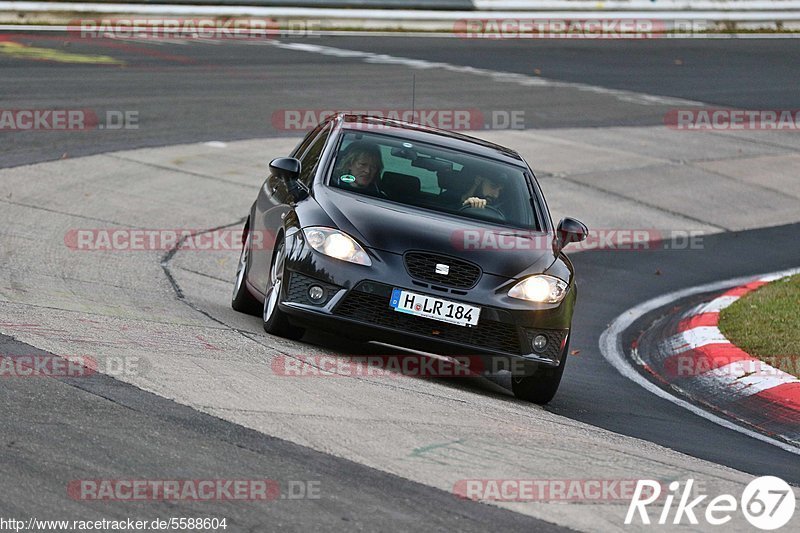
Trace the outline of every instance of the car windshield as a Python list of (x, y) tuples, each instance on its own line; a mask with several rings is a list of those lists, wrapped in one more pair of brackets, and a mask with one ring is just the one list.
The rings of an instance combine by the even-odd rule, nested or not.
[(524, 169), (512, 165), (427, 143), (413, 142), (392, 136), (360, 132), (346, 132), (343, 137), (334, 163), (329, 185), (362, 194), (473, 219), (528, 229), (539, 229)]

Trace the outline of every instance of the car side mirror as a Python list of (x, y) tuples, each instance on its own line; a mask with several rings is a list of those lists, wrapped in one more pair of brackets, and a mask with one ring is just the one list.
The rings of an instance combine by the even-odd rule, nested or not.
[(586, 225), (579, 221), (570, 217), (566, 217), (561, 220), (558, 225), (556, 238), (559, 249), (563, 249), (567, 245), (571, 243), (583, 242), (588, 236), (588, 229)]
[(294, 158), (276, 158), (270, 162), (269, 167), (272, 174), (287, 183), (298, 179), (301, 171), (301, 162)]

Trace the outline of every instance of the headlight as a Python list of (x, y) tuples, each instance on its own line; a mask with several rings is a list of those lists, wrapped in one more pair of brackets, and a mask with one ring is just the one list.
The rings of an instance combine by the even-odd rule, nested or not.
[(324, 227), (310, 227), (303, 229), (306, 239), (313, 249), (325, 255), (338, 259), (366, 266), (371, 266), (371, 261), (364, 249), (353, 239), (348, 235), (336, 229)]
[(511, 288), (508, 294), (511, 297), (541, 303), (558, 303), (565, 297), (568, 287), (567, 283), (560, 279), (547, 275), (536, 275), (524, 279)]

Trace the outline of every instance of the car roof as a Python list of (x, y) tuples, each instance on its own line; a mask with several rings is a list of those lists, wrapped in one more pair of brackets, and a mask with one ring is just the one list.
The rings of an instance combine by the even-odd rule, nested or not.
[(494, 143), (466, 135), (419, 124), (377, 116), (347, 113), (339, 113), (331, 118), (339, 124), (342, 129), (362, 131), (372, 126), (379, 126), (380, 130), (375, 133), (385, 133), (418, 142), (426, 142), (448, 148), (495, 159), (520, 166), (526, 166), (522, 158), (516, 151)]

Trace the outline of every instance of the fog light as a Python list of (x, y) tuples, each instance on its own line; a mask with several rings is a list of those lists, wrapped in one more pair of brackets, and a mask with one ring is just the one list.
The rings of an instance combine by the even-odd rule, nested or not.
[(532, 342), (532, 346), (535, 351), (540, 352), (544, 350), (547, 345), (547, 338), (543, 335), (540, 334), (535, 336)]
[(311, 300), (315, 302), (318, 302), (324, 298), (325, 292), (323, 288), (317, 285), (312, 285), (308, 291), (308, 295)]

